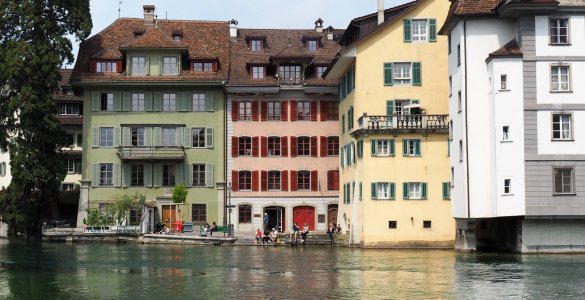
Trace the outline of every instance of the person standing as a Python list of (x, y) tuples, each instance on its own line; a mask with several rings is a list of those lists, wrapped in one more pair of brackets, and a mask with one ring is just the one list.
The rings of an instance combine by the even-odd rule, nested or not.
[(334, 243), (334, 238), (333, 236), (336, 230), (335, 226), (331, 223), (329, 223), (329, 228), (328, 226), (327, 234), (328, 234), (330, 238), (331, 244), (332, 246)]
[(266, 214), (265, 212), (263, 222), (264, 226), (264, 230), (266, 231), (269, 230), (269, 224), (270, 218), (267, 212)]
[(212, 222), (212, 224), (210, 228), (209, 227), (210, 236), (212, 236), (214, 231), (217, 231), (217, 227), (216, 222)]

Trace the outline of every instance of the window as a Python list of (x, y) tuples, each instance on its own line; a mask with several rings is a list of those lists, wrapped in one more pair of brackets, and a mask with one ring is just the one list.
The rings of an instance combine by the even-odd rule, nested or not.
[(59, 115), (63, 115), (61, 116), (68, 115), (80, 115), (80, 105), (78, 104), (64, 103), (60, 103), (59, 106)]
[(550, 44), (556, 45), (561, 44), (569, 44), (569, 18), (551, 18), (549, 26), (550, 26)]
[(113, 93), (102, 93), (100, 96), (100, 110), (103, 111), (113, 111), (114, 109), (114, 97)]
[(131, 128), (131, 142), (132, 146), (145, 146), (145, 128), (141, 127), (143, 128)]
[(193, 140), (192, 147), (195, 148), (204, 148), (206, 147), (205, 138), (205, 128), (193, 128), (192, 131), (193, 136)]
[(462, 140), (459, 140), (459, 161), (462, 162), (463, 160), (463, 144)]
[(178, 61), (177, 57), (163, 57), (163, 69), (162, 74), (165, 75), (177, 75), (178, 73), (178, 66), (177, 68)]
[(442, 185), (442, 196), (443, 200), (449, 200), (450, 198), (450, 182), (443, 182)]
[(205, 175), (206, 165), (204, 164), (193, 164), (193, 177), (192, 186), (195, 187), (205, 187), (206, 185), (206, 173)]
[(511, 185), (511, 179), (504, 179), (504, 194), (508, 195), (511, 194), (512, 194)]
[(114, 61), (100, 61), (96, 62), (96, 72), (100, 73), (111, 72), (117, 72), (117, 63)]
[(73, 183), (63, 183), (61, 186), (61, 191), (71, 191), (75, 190), (75, 184)]
[(372, 140), (372, 156), (391, 156), (395, 154), (394, 151), (394, 140), (384, 140), (381, 139), (377, 140)]
[(448, 86), (449, 90), (449, 97), (451, 97), (452, 93), (452, 76), (449, 76), (449, 88)]
[(508, 90), (507, 81), (507, 74), (501, 74), (500, 77), (500, 90)]
[(131, 226), (136, 226), (140, 225), (140, 222), (142, 214), (140, 209), (129, 209), (128, 214), (129, 212), (129, 214), (128, 224)]
[(409, 186), (409, 195), (410, 199), (420, 199), (421, 197), (421, 184), (419, 183), (410, 183)]
[(412, 20), (412, 41), (427, 41), (427, 34), (428, 36), (427, 27), (427, 20), (425, 19), (423, 20)]
[(68, 147), (73, 147), (75, 144), (75, 135), (70, 133), (69, 133), (66, 135), (67, 141), (66, 145), (70, 146)]
[(424, 220), (423, 223), (423, 228), (428, 229), (430, 229), (432, 226), (432, 222), (429, 220)]
[(248, 204), (243, 204), (238, 206), (238, 220), (240, 224), (251, 224), (252, 222), (252, 206)]
[(316, 40), (307, 40), (307, 48), (309, 52), (316, 52), (318, 48), (318, 41)]
[(377, 195), (378, 199), (389, 199), (390, 197), (390, 184), (386, 182), (387, 183), (383, 183), (379, 182), (381, 183), (377, 183)]
[(331, 137), (327, 137), (327, 156), (338, 156), (339, 154), (339, 137), (335, 136), (329, 136)]
[(297, 140), (297, 155), (300, 156), (309, 156), (311, 155), (310, 150), (310, 137), (298, 137)]
[(420, 199), (422, 200), (427, 199), (427, 184), (422, 182), (404, 182), (403, 185), (403, 199), (407, 200), (410, 199)]
[(503, 126), (502, 129), (502, 141), (509, 141), (509, 137), (510, 133), (509, 130), (509, 126)]
[(131, 180), (130, 185), (133, 186), (144, 186), (144, 165), (140, 165), (139, 164), (135, 165), (131, 165)]
[(132, 57), (131, 59), (132, 67), (131, 69), (132, 75), (146, 75), (146, 59), (143, 55), (138, 57)]
[(417, 42), (436, 42), (437, 38), (436, 25), (436, 19), (403, 19), (404, 31), (404, 43)]
[(173, 33), (172, 37), (174, 41), (181, 41), (182, 37), (182, 34), (178, 33)]
[(173, 147), (176, 146), (176, 128), (162, 128), (162, 138), (163, 146), (169, 147)]
[(573, 180), (574, 182), (573, 168), (554, 168), (554, 194), (574, 194), (574, 185)]
[(298, 101), (297, 104), (297, 120), (308, 121), (310, 121), (311, 114), (310, 103), (309, 101)]
[(328, 171), (327, 172), (327, 190), (339, 190), (339, 170), (330, 170)]
[(268, 145), (267, 146), (268, 156), (280, 156), (281, 154), (281, 138), (279, 137), (268, 137), (267, 141)]
[(393, 76), (394, 80), (394, 84), (403, 85), (412, 83), (411, 82), (411, 64), (409, 63), (394, 63), (393, 68), (394, 68), (394, 72)]
[(163, 111), (176, 111), (176, 94), (172, 93), (167, 93), (163, 94)]
[(316, 69), (316, 78), (321, 79), (323, 79), (323, 75), (327, 69), (327, 67), (325, 66), (317, 66)]
[(388, 223), (389, 229), (396, 229), (397, 227), (397, 221), (389, 221)]
[(556, 92), (563, 92), (570, 91), (570, 66), (556, 66), (552, 65), (551, 68), (551, 91)]
[(252, 120), (252, 102), (248, 101), (240, 101), (242, 102), (238, 102), (239, 110), (238, 109), (239, 115), (238, 120)]
[(174, 186), (175, 184), (176, 169), (175, 165), (165, 164), (164, 164), (162, 170), (163, 168), (162, 181), (162, 186)]
[(572, 133), (571, 114), (552, 114), (552, 140), (572, 140)]
[(278, 101), (269, 101), (267, 104), (267, 110), (268, 108), (267, 115), (267, 119), (272, 121), (275, 120), (281, 120), (281, 103)]
[(132, 96), (131, 101), (132, 99), (132, 111), (143, 111), (145, 110), (144, 103), (144, 94), (142, 93), (133, 93)]
[(201, 224), (205, 223), (207, 220), (207, 213), (206, 204), (192, 204), (192, 222), (196, 223)]
[(458, 113), (461, 113), (462, 109), (462, 96), (461, 91), (458, 91), (457, 105)]
[(299, 190), (307, 190), (307, 191), (311, 189), (310, 180), (310, 171), (299, 171), (297, 174), (298, 191)]
[(98, 144), (102, 147), (112, 147), (113, 145), (113, 128), (111, 127), (103, 127), (101, 128), (100, 129), (100, 144)]
[(75, 173), (76, 169), (75, 167), (76, 165), (76, 160), (73, 158), (69, 158), (65, 160), (66, 172), (70, 174)]
[(338, 112), (338, 103), (334, 102), (327, 102), (326, 106), (327, 120), (337, 120), (339, 119)]
[(460, 66), (461, 64), (461, 57), (460, 44), (458, 44), (457, 47), (457, 65)]
[(279, 171), (268, 171), (268, 190), (271, 191), (277, 191), (281, 190), (281, 172)]
[(263, 66), (254, 66), (250, 69), (252, 69), (252, 78), (255, 79), (264, 79), (265, 73), (265, 67)]
[(350, 131), (353, 129), (353, 125), (354, 121), (353, 116), (353, 106), (350, 106), (348, 110), (347, 117), (347, 130)]
[(279, 67), (279, 76), (281, 80), (292, 81), (300, 80), (301, 78), (301, 66), (299, 65), (282, 65), (280, 66)]
[(206, 109), (205, 105), (206, 101), (205, 93), (193, 93), (192, 96), (192, 111), (198, 112), (205, 111)]
[(111, 163), (101, 163), (103, 164), (99, 164), (99, 186), (112, 186), (113, 184), (113, 164)]
[(215, 72), (216, 67), (216, 63), (214, 62), (194, 62), (193, 64), (193, 68), (194, 72)]
[(406, 156), (421, 156), (420, 141), (419, 139), (406, 139), (408, 140), (403, 140), (403, 155)]
[(241, 156), (252, 156), (252, 138), (250, 137), (239, 137), (238, 140), (239, 143), (238, 148), (238, 155)]
[(252, 190), (252, 176), (251, 171), (239, 171), (238, 186), (239, 184), (238, 189), (248, 191)]
[(261, 51), (262, 51), (263, 47), (263, 41), (261, 40), (250, 40), (250, 50), (254, 52)]

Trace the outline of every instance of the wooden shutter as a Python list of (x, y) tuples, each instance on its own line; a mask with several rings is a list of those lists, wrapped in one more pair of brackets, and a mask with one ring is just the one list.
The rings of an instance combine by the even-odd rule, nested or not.
[(330, 190), (339, 190), (339, 170), (331, 170), (327, 171), (327, 189)]
[(122, 68), (122, 61), (116, 61), (116, 72), (118, 73), (122, 73), (123, 69)]
[(409, 199), (409, 184), (408, 182), (404, 182), (403, 185), (403, 199)]
[(288, 121), (288, 101), (282, 101), (281, 104), (281, 121)]
[(297, 137), (295, 137), (291, 136), (291, 143), (290, 147), (291, 151), (290, 156), (292, 157), (296, 157), (297, 155)]
[(288, 137), (284, 136), (285, 137), (281, 137), (281, 157), (288, 157)]
[(372, 139), (371, 142), (371, 154), (372, 156), (376, 156), (377, 154), (377, 140)]
[[(212, 164), (206, 164), (205, 167), (205, 173), (206, 187), (210, 187), (213, 188), (214, 186), (214, 165)], [(191, 169), (190, 174), (192, 174), (192, 170)], [(190, 178), (189, 175), (188, 178)], [(193, 179), (189, 180), (192, 181), (192, 180)]]
[(373, 199), (377, 199), (377, 183), (373, 182), (371, 184), (371, 198)]
[(238, 137), (233, 136), (232, 139), (232, 143), (231, 147), (232, 153), (232, 157), (238, 157), (239, 140)]
[(258, 108), (259, 102), (257, 101), (252, 101), (252, 121), (258, 121), (259, 119), (259, 113)]
[(297, 101), (291, 100), (290, 103), (290, 120), (293, 121), (297, 121), (298, 117), (297, 112)]
[(318, 112), (317, 111), (318, 105), (317, 101), (311, 101), (310, 104), (310, 120), (313, 121), (317, 121)]
[(297, 191), (298, 189), (298, 178), (297, 171), (291, 170), (290, 173), (290, 190), (293, 191)]
[(238, 108), (239, 106), (237, 101), (233, 101), (232, 104), (232, 111), (231, 116), (232, 114), (232, 120), (233, 122), (238, 121)]
[(429, 19), (429, 42), (436, 42), (437, 40), (436, 27), (436, 19)]
[(423, 183), (425, 182), (421, 183), (421, 199), (427, 199), (427, 183)]
[(284, 170), (286, 171), (281, 171), (281, 191), (288, 191), (288, 171)]
[(239, 172), (235, 170), (232, 170), (232, 191), (238, 191), (239, 185)]
[(260, 140), (261, 143), (260, 148), (260, 153), (261, 157), (267, 157), (268, 155), (268, 148), (267, 150), (268, 142), (268, 138), (266, 137), (261, 137)]
[(392, 86), (393, 84), (393, 64), (391, 63), (384, 63), (384, 85), (387, 86)]
[(320, 139), (320, 156), (323, 157), (327, 157), (328, 155), (327, 146), (327, 137), (323, 136), (321, 136)]
[(310, 177), (311, 191), (319, 191), (319, 184), (318, 171), (316, 170), (312, 170), (310, 174)]
[(261, 185), (260, 190), (263, 191), (267, 191), (268, 189), (268, 172), (266, 171), (261, 171), (261, 179), (260, 181)]
[(101, 107), (100, 98), (100, 93), (98, 92), (92, 92), (92, 103), (91, 108), (92, 106), (92, 111), (100, 111)]
[(412, 85), (415, 86), (421, 86), (422, 84), (422, 74), (421, 63), (419, 62), (413, 62), (412, 65)]
[[(130, 111), (131, 109), (131, 93), (127, 92), (124, 92), (122, 95), (122, 107), (123, 111)], [(145, 110), (147, 107), (148, 103), (145, 103)]]
[(205, 110), (209, 112), (215, 111), (214, 110), (214, 96), (213, 92), (206, 92), (205, 95)]
[(389, 150), (389, 155), (395, 155), (395, 141), (393, 140), (388, 140)]
[(320, 120), (323, 121), (327, 121), (327, 102), (325, 101), (320, 101)]
[[(206, 134), (205, 139), (205, 144), (206, 148), (212, 148), (214, 147), (214, 143), (213, 138), (214, 137), (213, 133), (214, 129), (212, 128), (206, 128), (205, 130)], [(190, 131), (191, 134), (190, 135), (192, 139), (192, 131)]]
[(394, 101), (392, 100), (387, 100), (386, 103), (386, 115), (390, 117), (392, 117), (394, 112)]
[(409, 140), (405, 139), (402, 140), (403, 150), (403, 156), (408, 156), (408, 144)]
[(185, 184), (185, 180), (184, 175), (185, 175), (184, 168), (184, 164), (180, 163), (182, 164), (175, 164), (175, 184), (177, 185), (181, 184)]
[(259, 155), (259, 137), (257, 136), (253, 137), (252, 138), (252, 156), (254, 157), (258, 157)]
[(258, 191), (259, 189), (259, 171), (257, 170), (251, 172), (252, 174), (252, 191)]
[(114, 130), (113, 143), (113, 147), (117, 147), (121, 145), (120, 140), (121, 142), (121, 128), (119, 127), (115, 127)]
[(122, 138), (121, 145), (124, 146), (131, 146), (131, 128), (129, 127), (122, 127)]
[(117, 92), (113, 94), (113, 100), (114, 110), (117, 111), (122, 111), (122, 96), (120, 92)]
[(396, 196), (395, 195), (396, 192), (395, 183), (389, 182), (391, 183), (387, 183), (389, 184), (390, 194), (390, 199), (395, 199)]
[(212, 68), (213, 72), (217, 72), (218, 70), (218, 62), (216, 61), (215, 60), (212, 64)]
[(409, 43), (412, 41), (411, 30), (411, 20), (409, 19), (404, 19), (403, 21), (404, 37), (404, 41), (405, 43)]
[(145, 111), (150, 111), (150, 110), (146, 110), (146, 103), (148, 102), (152, 103), (151, 110), (156, 112), (158, 112), (162, 111), (162, 93), (158, 93), (146, 92), (148, 93), (144, 93), (145, 101)]
[(312, 136), (310, 139), (310, 152), (312, 157), (318, 157), (317, 139), (317, 137), (316, 136)]
[(91, 186), (93, 187), (97, 187), (99, 184), (100, 177), (99, 168), (99, 164), (93, 164), (92, 167), (92, 173)]
[(113, 178), (113, 183), (114, 187), (121, 187), (121, 164), (114, 164), (113, 166), (113, 170), (112, 174)]
[(416, 140), (414, 141), (415, 151), (415, 155), (417, 156), (421, 156), (421, 145), (420, 140)]
[(363, 140), (361, 140), (357, 142), (357, 154), (358, 158), (362, 158), (363, 156)]
[(267, 121), (268, 107), (267, 103), (266, 101), (262, 101), (260, 102), (261, 110), (261, 115), (260, 117), (261, 121)]
[(97, 65), (96, 67), (97, 63), (97, 62), (92, 60), (89, 62), (90, 66), (90, 72), (92, 73), (96, 73)]
[(154, 145), (152, 135), (153, 137), (153, 128), (151, 127), (146, 127), (145, 130), (145, 146), (152, 146)]
[(449, 182), (443, 182), (442, 185), (442, 196), (443, 200), (445, 200), (450, 199), (449, 195), (449, 191), (450, 185), (449, 187)]
[(153, 165), (153, 186), (156, 187), (160, 187), (162, 184), (162, 165), (159, 163), (157, 163)]
[(98, 128), (92, 128), (92, 147), (99, 147), (100, 145), (100, 129)]

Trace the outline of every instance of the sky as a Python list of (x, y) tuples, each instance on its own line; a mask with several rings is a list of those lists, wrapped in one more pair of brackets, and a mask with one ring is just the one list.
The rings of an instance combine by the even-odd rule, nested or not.
[[(283, 29), (294, 28), (299, 29), (314, 28), (314, 22), (320, 17), (324, 22), (324, 27), (332, 26), (337, 29), (345, 29), (349, 23), (351, 19), (376, 12), (378, 0), (223, 0), (90, 0), (90, 5), (93, 27), (90, 37), (96, 34), (104, 29), (118, 18), (118, 8), (122, 17), (143, 18), (143, 5), (152, 4), (156, 6), (156, 13), (159, 19), (200, 20), (227, 21), (234, 19), (238, 21), (238, 28), (270, 28)], [(385, 9), (408, 2), (407, 0), (385, 0)], [(73, 53), (77, 56), (78, 48), (78, 42), (74, 41)], [(69, 64), (67, 68), (72, 68), (74, 64)]]

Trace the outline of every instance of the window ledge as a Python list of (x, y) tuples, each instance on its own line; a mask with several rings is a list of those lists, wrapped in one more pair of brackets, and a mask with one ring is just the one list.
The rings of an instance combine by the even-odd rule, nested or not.
[(570, 94), (574, 92), (572, 90), (564, 91), (557, 91), (551, 90), (550, 93), (553, 94)]
[(552, 197), (566, 197), (564, 196), (573, 197), (578, 195), (575, 193), (553, 193)]
[(510, 89), (500, 89), (497, 91), (502, 92), (509, 92), (512, 90)]
[(507, 197), (514, 196), (514, 194), (502, 194), (502, 196)]
[(547, 45), (552, 46), (570, 46), (573, 44), (569, 43), (550, 43)]
[(501, 140), (500, 143), (511, 143), (514, 141), (512, 140)]
[(551, 139), (551, 142), (573, 142), (576, 140), (572, 139)]

